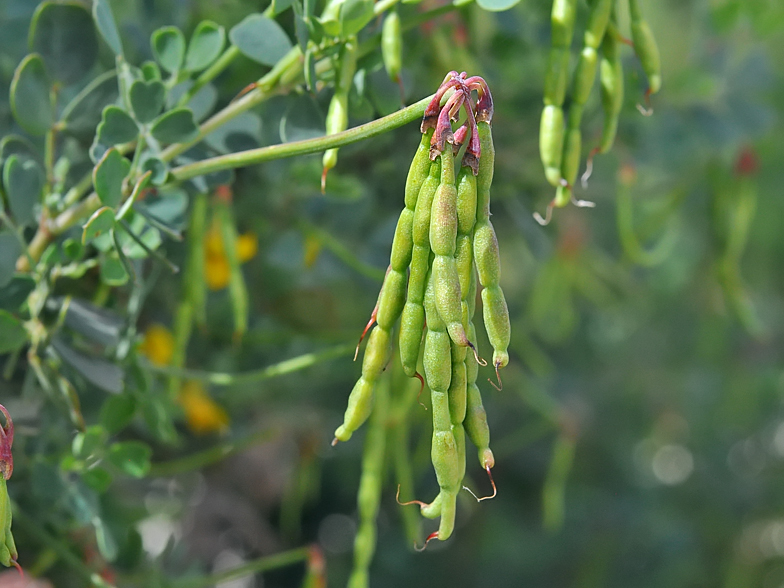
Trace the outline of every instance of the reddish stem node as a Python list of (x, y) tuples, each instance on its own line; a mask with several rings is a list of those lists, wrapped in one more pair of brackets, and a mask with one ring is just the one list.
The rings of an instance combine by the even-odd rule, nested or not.
[(357, 345), (355, 350), (354, 361), (356, 361), (361, 344), (367, 333), (372, 327), (376, 320), (378, 312), (378, 303), (377, 303), (372, 313), (370, 318), (363, 331), (360, 337)]
[(487, 361), (485, 360), (480, 356), (479, 355), (477, 349), (469, 340), (468, 345), (473, 352), (476, 361), (479, 365), (483, 367), (487, 366)]
[(417, 396), (417, 401), (426, 411), (428, 410), (426, 405), (420, 401), (420, 398), (425, 386), (425, 381), (421, 374), (415, 372), (414, 376), (419, 380), (421, 384), (419, 392)]

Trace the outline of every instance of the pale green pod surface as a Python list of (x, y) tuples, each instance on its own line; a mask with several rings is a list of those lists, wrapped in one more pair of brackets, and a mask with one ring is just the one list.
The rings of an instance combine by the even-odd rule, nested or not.
[(458, 469), (459, 481), (458, 486), (461, 486), (466, 473), (466, 452), (465, 431), (461, 420), (460, 422), (452, 424), (451, 429), (456, 442), (458, 457)]
[(499, 284), (500, 278), (500, 253), (497, 238), (492, 223), (488, 221), (477, 224), (474, 235), (474, 254), (475, 264), (479, 277), (479, 282), (486, 287)]
[(478, 283), (476, 272), (471, 272), (470, 288), (468, 293), (467, 300), (469, 323), (469, 330), (470, 328), (469, 337), (471, 341), (476, 341), (476, 334), (473, 325), (471, 321), (475, 313)]
[(570, 129), (567, 134), (564, 147), (564, 152), (562, 164), (562, 175), (570, 185), (574, 185), (579, 168), (581, 157), (581, 129), (578, 127)]
[(399, 340), (399, 344), (401, 361), (404, 371), (408, 377), (413, 377), (416, 373), (423, 332), (425, 321), (425, 313), (423, 305), (409, 302), (404, 305), (401, 317), (401, 322)]
[(476, 221), (477, 199), (477, 179), (469, 167), (462, 167), (458, 175), (457, 180), (456, 213), (457, 211), (457, 233), (465, 235), (470, 234)]
[(480, 141), (481, 153), (479, 164), (479, 170), (477, 176), (477, 221), (489, 218), (490, 214), (490, 189), (493, 181), (495, 152), (490, 124), (484, 121), (477, 122), (477, 123), (477, 128)]
[(363, 377), (375, 380), (389, 361), (390, 337), (390, 332), (382, 328), (375, 328), (371, 332), (363, 359), (362, 372)]
[(613, 6), (613, 0), (596, 0), (590, 13), (588, 22), (584, 36), (584, 43), (586, 47), (590, 47), (594, 49), (598, 48), (604, 37), (611, 14)]
[(659, 50), (653, 33), (646, 21), (632, 21), (632, 38), (635, 48), (637, 54), (648, 79), (650, 95), (656, 93), (661, 89), (661, 67)]
[[(474, 383), (475, 383), (478, 377), (479, 366), (473, 354), (467, 354), (465, 359), (466, 371), (466, 375), (467, 387)], [(469, 335), (473, 341), (476, 337), (475, 328), (471, 322), (469, 330)]]
[(437, 539), (444, 541), (448, 539), (453, 532), (456, 514), (456, 503), (459, 487), (452, 490), (444, 492), (441, 507), (441, 516)]
[(570, 50), (566, 48), (553, 47), (550, 51), (545, 77), (543, 99), (545, 105), (561, 106), (564, 102), (568, 81), (570, 55)]
[(354, 432), (365, 422), (370, 414), (372, 407), (374, 383), (369, 381), (363, 376), (356, 383), (349, 397), (346, 410), (344, 416), (344, 423), (335, 430), (335, 438), (344, 442), (349, 440)]
[[(449, 335), (445, 332), (428, 330), (425, 336), (423, 362), (426, 380), (432, 391), (443, 392), (445, 397), (451, 381), (451, 366), (450, 343)], [(445, 408), (447, 413), (447, 422), (449, 422), (448, 415), (448, 403)], [(436, 408), (434, 406), (434, 420)]]
[(567, 186), (559, 185), (556, 190), (556, 194), (553, 200), (553, 205), (557, 208), (561, 208), (567, 206), (571, 202), (572, 198), (572, 191), (571, 187)]
[(616, 40), (612, 35), (607, 34), (602, 44), (602, 58), (600, 64), (600, 78), (602, 105), (604, 117), (602, 136), (599, 148), (600, 153), (606, 153), (612, 147), (617, 131), (619, 115), (622, 109), (624, 97), (623, 67), (620, 59)]
[(410, 269), (407, 296), (407, 301), (413, 302), (421, 304), (423, 300), (430, 268), (430, 251), (429, 246), (414, 245)]
[(466, 300), (469, 293), (471, 276), (473, 272), (473, 244), (471, 234), (466, 235), (458, 235), (456, 245), (455, 260), (457, 268), (462, 300)]
[(494, 357), (493, 364), (503, 368), (507, 364), (509, 359), (507, 351), (510, 339), (511, 329), (507, 305), (501, 287), (494, 287), (486, 288), (482, 291), (483, 311), (483, 317), (488, 338), (494, 350)]
[(365, 470), (363, 467), (363, 474), (360, 480), (360, 484), (357, 499), (358, 511), (362, 519), (374, 519), (378, 511), (379, 497), (381, 490), (381, 476), (379, 471), (377, 476), (364, 476)]
[(597, 52), (595, 48), (591, 47), (585, 47), (581, 52), (577, 67), (575, 71), (572, 93), (573, 104), (584, 105), (587, 101), (590, 95), (596, 75), (597, 65)]
[(451, 338), (457, 345), (467, 346), (469, 342), (463, 325), (460, 287), (456, 264), (453, 257), (443, 256), (436, 256), (433, 261), (432, 271), (434, 286), (434, 295), (436, 307), (441, 318), (444, 322)]
[[(348, 93), (336, 92), (331, 99), (326, 120), (326, 130), (328, 135), (341, 132), (347, 128), (348, 122)], [(323, 167), (327, 169), (332, 169), (337, 165), (338, 153), (338, 148), (333, 148), (325, 151), (322, 161)]]
[(415, 245), (423, 246), (427, 246), (428, 254), (430, 246), (430, 230), (432, 203), (439, 185), (440, 177), (440, 160), (431, 165), (429, 174), (421, 187), (416, 205), (412, 231), (412, 238)]
[(422, 506), (420, 511), (423, 517), (430, 519), (434, 519), (439, 517), (441, 512), (442, 493), (440, 491), (435, 499), (429, 504)]
[(464, 426), (466, 433), (473, 444), (477, 448), (479, 461), (482, 467), (493, 467), (494, 462), (487, 464), (488, 458), (493, 453), (489, 450), (490, 438), (490, 433), (485, 409), (483, 405), (480, 391), (475, 383), (470, 383), (467, 388), (467, 404), (466, 417), (464, 421)]
[(453, 256), (457, 231), (457, 214), (456, 205), (457, 191), (454, 184), (446, 184), (442, 182), (437, 189), (432, 205), (429, 236), (431, 249), (436, 256)]
[(397, 10), (392, 10), (387, 15), (383, 23), (382, 32), (381, 45), (383, 62), (388, 75), (394, 81), (398, 81), (402, 67), (402, 39), (401, 20)]
[(433, 331), (446, 332), (446, 325), (439, 314), (436, 306), (434, 281), (432, 272), (429, 272), (427, 280), (427, 285), (424, 300), (424, 305), (426, 316), (427, 328)]
[(361, 525), (355, 537), (354, 548), (355, 559), (360, 561), (355, 562), (355, 567), (364, 568), (369, 564), (376, 547), (376, 529), (370, 525)]
[(564, 136), (564, 116), (563, 111), (559, 106), (548, 105), (543, 108), (540, 126), (540, 155), (548, 182), (554, 186), (560, 185), (561, 175), (561, 159)]
[(434, 129), (428, 129), (428, 131), (422, 135), (420, 143), (415, 154), (408, 172), (405, 187), (405, 206), (414, 211), (420, 190), (424, 182), (430, 173), (431, 163), (429, 158), (430, 142)]
[(572, 38), (577, 9), (577, 0), (554, 0), (551, 13), (551, 25), (552, 31), (551, 42), (551, 46), (556, 47), (570, 47)]
[(406, 275), (405, 270), (401, 271), (390, 270), (386, 275), (378, 302), (378, 311), (376, 320), (380, 328), (388, 332), (392, 329), (394, 325), (401, 313), (405, 302), (406, 290)]
[(449, 399), (449, 404), (450, 420), (453, 425), (462, 423), (466, 414), (466, 388), (467, 384), (466, 377), (466, 364), (463, 360), (462, 362), (452, 364), (452, 368), (451, 379), (448, 393)]
[[(431, 459), (439, 486), (442, 490), (449, 490), (458, 487), (460, 483), (458, 457), (457, 447), (456, 442), (451, 430), (451, 425), (448, 425), (447, 431), (434, 431), (431, 444)], [(441, 512), (443, 518), (444, 507), (444, 503), (442, 499)]]
[[(360, 569), (352, 572), (347, 583), (347, 588), (367, 588), (369, 585), (369, 570)], [(355, 551), (356, 549), (356, 542), (359, 535), (355, 539)], [(359, 545), (365, 546), (364, 541)], [(376, 545), (374, 540), (373, 547)]]
[(411, 262), (412, 257), (413, 243), (412, 232), (414, 216), (414, 210), (404, 208), (400, 215), (394, 236), (393, 241), (390, 258), (390, 265), (394, 271), (398, 271), (405, 272)]

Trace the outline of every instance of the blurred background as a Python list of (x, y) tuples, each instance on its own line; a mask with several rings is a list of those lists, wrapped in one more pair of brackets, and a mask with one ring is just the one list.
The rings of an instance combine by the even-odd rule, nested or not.
[[(550, 31), (550, 3), (525, 0), (507, 12), (491, 13), (471, 4), (405, 32), (403, 81), (408, 104), (432, 93), (450, 69), (485, 76), (494, 94), (496, 163), (492, 210), (501, 248), (502, 280), (512, 319), (511, 363), (503, 372), (502, 392), (487, 384), (491, 369), (479, 373), (490, 426), (498, 497), (478, 504), (464, 492), (453, 538), (415, 554), (395, 497), (396, 479), (386, 466), (372, 586), (589, 586), (784, 587), (784, 271), (783, 197), (784, 5), (763, 0), (648, 1), (643, 6), (662, 53), (663, 89), (652, 98), (653, 116), (637, 112), (647, 83), (632, 50), (622, 47), (627, 96), (615, 148), (597, 159), (588, 186), (575, 192), (597, 207), (558, 209), (549, 227), (533, 221), (553, 197), (539, 161), (538, 132)], [(320, 154), (277, 161), (236, 171), (233, 202), (250, 296), (250, 329), (240, 344), (232, 339), (231, 302), (215, 243), (206, 326), (193, 332), (183, 365), (208, 372), (246, 373), (307, 353), (327, 354), (305, 370), (273, 378), (183, 380), (172, 437), (153, 434), (151, 420), (140, 415), (121, 438), (144, 440), (152, 449), (152, 468), (142, 479), (117, 479), (101, 493), (59, 468), (71, 452), (72, 431), (57, 420), (57, 409), (37, 401), (22, 374), (0, 382), (1, 399), (17, 421), (16, 474), (9, 484), (10, 494), (83, 562), (123, 586), (167, 584), (166, 578), (222, 570), (287, 549), (316, 543), (324, 553), (329, 587), (344, 586), (351, 567), (364, 430), (336, 448), (329, 446), (360, 368), (350, 353), (374, 306), (402, 202), (406, 173), (419, 139), (416, 123), (343, 149), (322, 197)], [(230, 28), (267, 2), (244, 0), (120, 0), (111, 2), (131, 64), (151, 59), (149, 36), (158, 26), (176, 25), (189, 34), (203, 18)], [(255, 109), (215, 141), (241, 149), (321, 135), (331, 89), (277, 96)], [(142, 296), (129, 299), (128, 291), (82, 292), (86, 298), (136, 313), (141, 350), (154, 365), (171, 362), (171, 333), (183, 287), (180, 277), (159, 271)], [(0, 0), (0, 133), (16, 130), (6, 98), (15, 67), (24, 55), (35, 0)], [(400, 98), (376, 51), (364, 58), (366, 92), (351, 97), (351, 127), (400, 108)], [(14, 521), (22, 565), (47, 576), (58, 588), (85, 584), (30, 526)], [(430, 414), (415, 404), (409, 414), (416, 499), (430, 500), (438, 488), (429, 462)], [(243, 56), (214, 81), (213, 105), (223, 106), (266, 69)], [(299, 586), (305, 569), (296, 565), (220, 586)], [(583, 131), (586, 148), (598, 141), (603, 118), (596, 91), (586, 106)], [(169, 385), (165, 374), (152, 370), (126, 375), (130, 389), (143, 380), (150, 394)], [(86, 422), (96, 422), (104, 394), (87, 386), (79, 392)], [(490, 487), (470, 450), (467, 483), (480, 494)], [(165, 252), (177, 264), (185, 260), (184, 246), (168, 241)], [(394, 393), (416, 394), (416, 388), (394, 375)], [(418, 5), (401, 5), (403, 15), (439, 6), (426, 0)], [(277, 18), (293, 40), (292, 11)], [(100, 71), (112, 68), (111, 54), (100, 53)], [(577, 34), (588, 10), (581, 2)]]

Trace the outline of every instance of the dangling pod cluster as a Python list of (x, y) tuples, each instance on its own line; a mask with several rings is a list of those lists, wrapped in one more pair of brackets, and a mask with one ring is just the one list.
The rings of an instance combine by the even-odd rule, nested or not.
[[(440, 491), (431, 504), (417, 501), (425, 518), (440, 518), (439, 529), (427, 539), (447, 539), (453, 532), (457, 497), (465, 472), (465, 434), (478, 449), (480, 466), (489, 473), (494, 463), (485, 411), (477, 384), (478, 368), (488, 364), (477, 354), (474, 315), (478, 285), (482, 286), (483, 320), (493, 351), (493, 366), (497, 373), (509, 360), (510, 321), (506, 303), (500, 284), (500, 261), (498, 243), (490, 217), (490, 189), (493, 177), (494, 155), (491, 128), (494, 102), (484, 79), (454, 72), (449, 73), (426, 109), (421, 126), (422, 138), (408, 173), (405, 190), (405, 205), (397, 224), (387, 273), (367, 330), (372, 326), (362, 365), (362, 373), (350, 395), (343, 423), (335, 432), (335, 442), (346, 441), (371, 413), (374, 386), (392, 353), (394, 325), (400, 317), (399, 340), (400, 359), (405, 374), (426, 381), (431, 394), (433, 428), (431, 457)], [(424, 378), (417, 372), (421, 354)], [(455, 131), (452, 123), (462, 123)]]
[[(540, 124), (540, 154), (547, 180), (556, 190), (556, 195), (549, 205), (545, 217), (535, 213), (536, 219), (543, 225), (549, 222), (554, 207), (565, 207), (570, 201), (579, 206), (593, 206), (592, 202), (574, 199), (573, 190), (582, 157), (581, 122), (584, 108), (593, 88), (598, 68), (600, 72), (601, 99), (604, 116), (604, 126), (600, 142), (591, 150), (583, 180), (584, 184), (590, 175), (594, 155), (608, 152), (614, 141), (624, 97), (624, 83), (622, 66), (617, 46), (620, 41), (633, 46), (648, 80), (645, 101), (649, 104), (651, 94), (658, 92), (661, 86), (660, 57), (651, 29), (644, 19), (638, 0), (628, 0), (631, 23), (632, 41), (622, 38), (617, 26), (615, 0), (589, 0), (589, 14), (584, 33), (582, 47), (572, 78), (569, 108), (566, 117), (563, 107), (568, 86), (570, 59), (577, 5), (577, 0), (554, 0), (551, 15), (551, 46), (544, 86), (544, 104)], [(648, 115), (652, 113), (651, 108), (639, 106), (642, 113)]]

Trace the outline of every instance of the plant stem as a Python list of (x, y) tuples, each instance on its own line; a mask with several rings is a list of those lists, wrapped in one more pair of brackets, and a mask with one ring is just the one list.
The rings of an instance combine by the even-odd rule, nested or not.
[(278, 431), (274, 429), (265, 429), (243, 438), (218, 445), (194, 454), (164, 462), (153, 463), (149, 473), (149, 477), (166, 477), (200, 469), (218, 462), (229, 456), (240, 452), (248, 448), (265, 442), (275, 437)]
[(227, 386), (259, 382), (276, 377), (289, 374), (310, 367), (319, 363), (351, 354), (355, 347), (355, 343), (347, 343), (320, 351), (301, 355), (261, 369), (237, 374), (175, 368), (150, 364), (146, 366), (150, 371), (166, 375), (201, 381), (207, 383), (220, 386)]
[(310, 547), (301, 547), (269, 556), (263, 557), (233, 569), (223, 571), (206, 576), (176, 580), (171, 583), (174, 588), (202, 588), (245, 577), (250, 575), (284, 567), (308, 560), (310, 552)]
[(98, 574), (85, 565), (82, 560), (68, 549), (67, 545), (46, 532), (37, 522), (26, 514), (16, 503), (12, 501), (13, 520), (22, 528), (23, 532), (35, 539), (55, 552), (60, 559), (71, 568), (91, 586), (98, 588), (114, 588), (107, 582)]
[(176, 107), (184, 107), (199, 91), (227, 68), (235, 59), (241, 55), (239, 49), (234, 45), (230, 45), (216, 61), (197, 78), (192, 87), (188, 89), (179, 100)]
[(178, 182), (202, 175), (223, 170), (238, 168), (278, 159), (320, 152), (330, 148), (341, 147), (374, 137), (412, 122), (421, 117), (433, 96), (429, 96), (401, 110), (366, 124), (332, 135), (248, 150), (207, 159), (171, 169), (171, 177)]
[(378, 282), (383, 282), (386, 271), (364, 262), (357, 257), (353, 251), (328, 232), (303, 219), (299, 223), (301, 228), (307, 235), (311, 235), (345, 264), (361, 275)]

